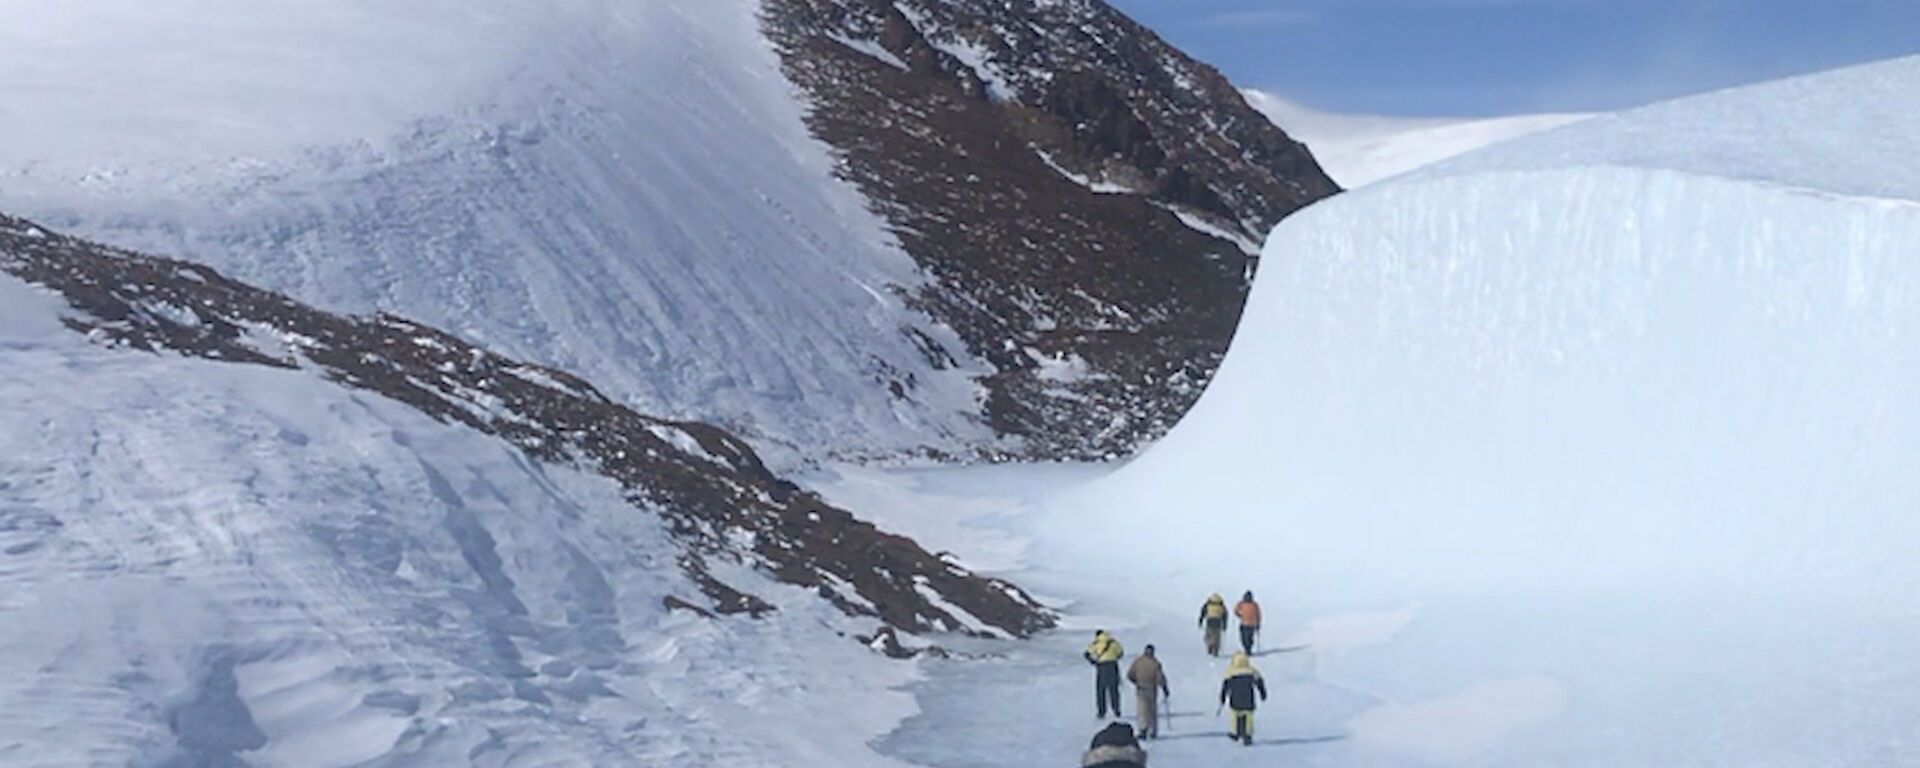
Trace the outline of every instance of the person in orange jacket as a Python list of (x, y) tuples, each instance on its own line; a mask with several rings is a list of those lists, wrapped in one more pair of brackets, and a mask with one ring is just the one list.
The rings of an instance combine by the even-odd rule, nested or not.
[(1259, 604), (1255, 601), (1252, 592), (1248, 590), (1234, 608), (1234, 612), (1239, 621), (1240, 638), (1244, 652), (1251, 654), (1261, 623), (1261, 612)]

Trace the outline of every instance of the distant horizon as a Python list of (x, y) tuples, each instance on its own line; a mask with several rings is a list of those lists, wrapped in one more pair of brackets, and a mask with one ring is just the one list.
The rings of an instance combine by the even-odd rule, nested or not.
[(1191, 55), (1218, 68), (1239, 87), (1263, 90), (1310, 108), (1329, 112), (1400, 116), (1471, 117), (1537, 113), (1613, 111), (1692, 94), (1920, 53), (1920, 3), (1907, 0), (1751, 0), (1739, 4), (1708, 0), (1262, 0), (1111, 0), (1112, 4)]

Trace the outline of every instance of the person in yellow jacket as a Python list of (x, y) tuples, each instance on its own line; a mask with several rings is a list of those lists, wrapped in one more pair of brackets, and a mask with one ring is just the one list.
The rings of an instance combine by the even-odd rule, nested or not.
[(1228, 736), (1247, 745), (1252, 745), (1253, 716), (1256, 706), (1255, 693), (1261, 701), (1268, 697), (1262, 676), (1252, 665), (1248, 653), (1238, 652), (1231, 657), (1229, 665), (1224, 675), (1219, 697), (1221, 704), (1232, 709), (1232, 729)]
[(1221, 595), (1213, 592), (1206, 600), (1200, 610), (1198, 626), (1203, 627), (1206, 650), (1209, 655), (1218, 657), (1221, 640), (1227, 620), (1227, 608)]
[(1121, 644), (1104, 629), (1096, 630), (1093, 641), (1083, 653), (1083, 657), (1096, 668), (1095, 692), (1096, 696), (1097, 718), (1105, 719), (1110, 704), (1113, 718), (1122, 718), (1119, 689), (1120, 675), (1118, 662), (1125, 655)]
[(1247, 591), (1239, 602), (1234, 606), (1234, 612), (1240, 623), (1239, 630), (1243, 651), (1248, 654), (1252, 653), (1255, 640), (1261, 626), (1261, 612), (1259, 604), (1255, 602), (1251, 591)]

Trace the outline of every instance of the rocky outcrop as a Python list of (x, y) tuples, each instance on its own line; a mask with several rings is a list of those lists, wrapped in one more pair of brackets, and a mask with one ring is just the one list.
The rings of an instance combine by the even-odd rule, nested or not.
[(715, 613), (757, 615), (774, 609), (770, 603), (714, 575), (714, 563), (744, 564), (782, 581), (810, 588), (850, 616), (871, 616), (906, 631), (942, 630), (1023, 636), (1051, 625), (1052, 615), (1012, 583), (979, 576), (929, 553), (909, 539), (884, 532), (770, 472), (747, 443), (711, 424), (653, 418), (609, 400), (586, 382), (562, 371), (505, 358), (435, 329), (387, 314), (366, 318), (329, 314), (268, 291), (233, 281), (204, 266), (138, 254), (47, 231), (23, 220), (0, 216), (0, 270), (54, 290), (72, 306), (63, 323), (105, 346), (311, 371), (347, 386), (379, 393), (439, 419), (498, 436), (540, 460), (583, 467), (620, 482), (637, 511), (662, 514), (681, 546), (681, 567), (705, 593)]
[(838, 174), (860, 187), (932, 281), (908, 296), (912, 305), (956, 329), (972, 353), (997, 369), (984, 379), (987, 418), (1000, 434), (1024, 437), (1030, 457), (1094, 457), (1120, 454), (1164, 432), (1192, 404), (1217, 366), (1237, 325), (1261, 239), (1282, 216), (1338, 190), (1307, 151), (1252, 109), (1225, 79), (1098, 0), (763, 0), (764, 27), (811, 106), (809, 125), (839, 156)]

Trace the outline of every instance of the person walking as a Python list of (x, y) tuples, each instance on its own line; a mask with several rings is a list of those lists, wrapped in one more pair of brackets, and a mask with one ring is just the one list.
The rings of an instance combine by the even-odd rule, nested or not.
[(1083, 657), (1096, 668), (1095, 682), (1097, 718), (1106, 719), (1109, 705), (1114, 718), (1123, 718), (1120, 705), (1118, 661), (1125, 655), (1121, 644), (1104, 629), (1096, 630), (1093, 641), (1083, 653)]
[(1243, 652), (1251, 654), (1261, 623), (1261, 609), (1250, 590), (1243, 594), (1243, 598), (1234, 606), (1234, 612), (1240, 623), (1239, 630)]
[(1255, 694), (1259, 700), (1266, 700), (1267, 693), (1261, 673), (1252, 666), (1249, 655), (1243, 651), (1232, 655), (1221, 686), (1219, 697), (1221, 704), (1232, 709), (1232, 729), (1228, 736), (1246, 745), (1252, 745), (1253, 717), (1256, 706)]
[(1203, 627), (1205, 645), (1208, 655), (1218, 657), (1221, 640), (1227, 620), (1227, 608), (1221, 595), (1213, 592), (1206, 600), (1200, 610), (1198, 626)]
[(1139, 721), (1138, 730), (1141, 738), (1150, 740), (1159, 736), (1157, 699), (1163, 694), (1170, 699), (1170, 691), (1163, 667), (1156, 656), (1154, 645), (1145, 645), (1142, 654), (1130, 666), (1127, 673), (1127, 680), (1134, 684), (1136, 691), (1136, 714)]

